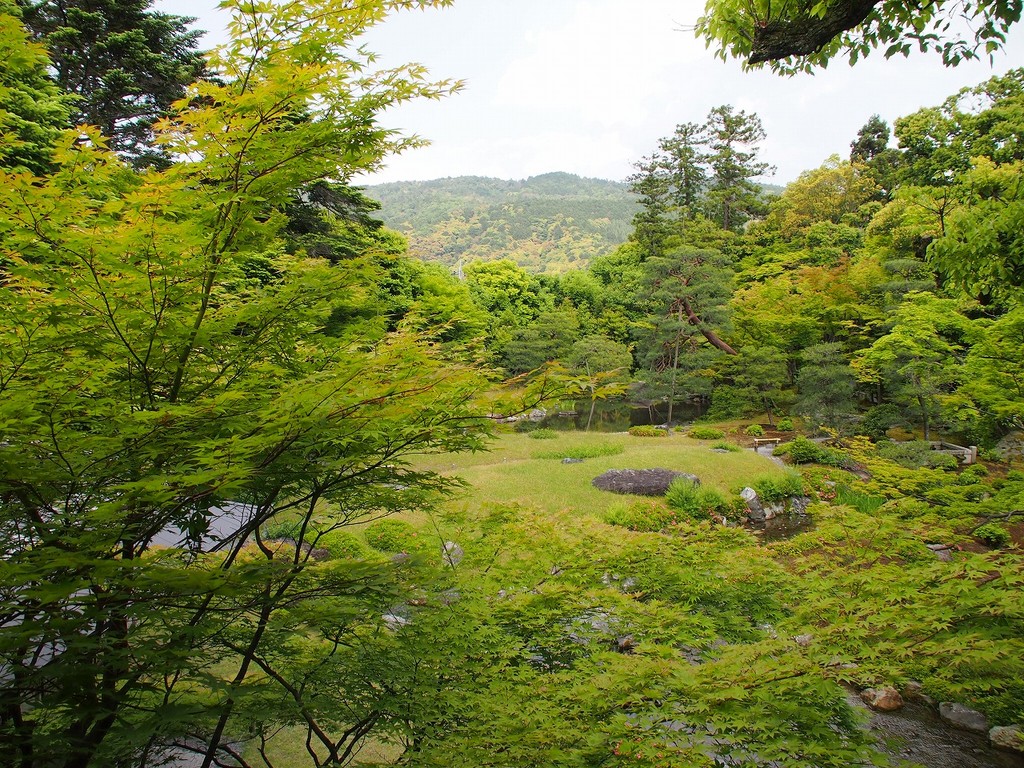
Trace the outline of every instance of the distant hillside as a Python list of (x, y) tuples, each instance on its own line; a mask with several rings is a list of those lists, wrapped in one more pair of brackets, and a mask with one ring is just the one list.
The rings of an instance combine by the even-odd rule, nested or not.
[(408, 236), (412, 253), (425, 260), (439, 262), (453, 267), (462, 262), (511, 258), (531, 272), (558, 273), (585, 265), (592, 257), (609, 251), (626, 240), (637, 205), (626, 184), (603, 180), (583, 178), (567, 173), (549, 173), (517, 182), (476, 176), (372, 185), (366, 188), (367, 195), (382, 202), (380, 216), (388, 226)]

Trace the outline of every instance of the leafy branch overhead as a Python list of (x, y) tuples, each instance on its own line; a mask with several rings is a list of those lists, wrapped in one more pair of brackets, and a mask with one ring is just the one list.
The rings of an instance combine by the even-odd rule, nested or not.
[(852, 63), (881, 47), (887, 58), (897, 54), (908, 55), (912, 49), (938, 52), (947, 66), (994, 53), (1005, 45), (1008, 29), (1020, 20), (1022, 3), (1012, 0), (941, 0), (923, 3), (906, 3), (901, 0), (827, 0), (772, 3), (768, 0), (709, 0), (695, 30), (723, 57), (741, 58), (749, 68), (767, 64), (776, 71), (787, 74), (826, 66), (835, 57), (846, 53)]

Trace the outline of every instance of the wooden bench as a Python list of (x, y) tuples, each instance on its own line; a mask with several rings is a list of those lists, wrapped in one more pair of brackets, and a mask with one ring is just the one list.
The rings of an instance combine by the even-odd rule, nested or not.
[(759, 452), (760, 447), (763, 445), (767, 445), (778, 446), (781, 442), (781, 438), (774, 437), (772, 438), (753, 438), (755, 452)]

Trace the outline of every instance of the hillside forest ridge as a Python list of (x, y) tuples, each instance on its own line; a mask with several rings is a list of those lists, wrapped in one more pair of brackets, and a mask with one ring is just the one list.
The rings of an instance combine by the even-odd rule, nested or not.
[[(443, 0), (229, 0), (231, 41), (203, 54), (189, 19), (151, 9), (149, 0), (0, 0), (0, 764), (14, 768), (408, 766), (418, 768), (563, 768), (1021, 766), (1024, 746), (1024, 70), (1014, 69), (888, 123), (874, 115), (850, 140), (850, 151), (771, 189), (760, 117), (727, 104), (678, 119), (621, 184), (554, 172), (517, 182), (471, 177), (359, 187), (353, 180), (422, 142), (384, 127), (389, 107), (460, 90), (416, 64), (382, 68), (360, 36), (396, 12), (449, 5)], [(964, 39), (947, 30), (949, 6), (881, 2), (773, 8), (711, 0), (697, 30), (722, 53), (788, 72), (917, 44), (949, 64), (1001, 48), (1019, 6), (965, 5), (978, 23)]]

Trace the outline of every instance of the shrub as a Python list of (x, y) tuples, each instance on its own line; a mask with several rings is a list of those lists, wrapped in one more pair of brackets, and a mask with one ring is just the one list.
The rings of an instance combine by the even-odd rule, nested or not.
[(730, 452), (739, 452), (743, 449), (741, 447), (732, 443), (725, 441), (719, 441), (712, 445), (713, 449), (729, 451)]
[(779, 421), (776, 428), (776, 430), (784, 432), (789, 432), (794, 431), (794, 423), (790, 417), (785, 417)]
[(1018, 481), (1024, 481), (1024, 471), (1020, 470), (1011, 470), (1007, 472), (1006, 479), (1009, 481), (1017, 482)]
[(762, 426), (758, 424), (752, 424), (745, 428), (745, 434), (749, 436), (758, 437), (764, 436), (765, 432)]
[(534, 458), (543, 459), (558, 459), (569, 458), (584, 459), (605, 456), (617, 455), (623, 453), (624, 447), (620, 445), (610, 444), (596, 444), (570, 447), (560, 451), (545, 451), (534, 454)]
[(988, 469), (983, 465), (975, 464), (969, 466), (961, 472), (957, 478), (957, 484), (962, 485), (972, 485), (979, 482), (988, 475)]
[(557, 438), (558, 434), (555, 430), (548, 428), (538, 428), (527, 433), (530, 438), (540, 440)]
[(803, 436), (797, 436), (793, 441), (776, 449), (773, 455), (788, 455), (794, 464), (815, 463), (831, 466), (843, 467), (847, 462), (846, 456), (840, 451), (822, 446)]
[(729, 510), (730, 506), (729, 502), (724, 495), (715, 489), (698, 486), (683, 478), (679, 478), (671, 484), (665, 497), (669, 507), (682, 513), (693, 519), (705, 519), (713, 513), (723, 513)]
[(628, 428), (628, 433), (633, 436), (642, 437), (665, 437), (668, 433), (668, 429), (660, 429), (652, 425), (641, 425)]
[(791, 497), (804, 495), (803, 477), (798, 473), (793, 471), (781, 476), (767, 476), (755, 480), (752, 486), (757, 492), (762, 501), (766, 503), (777, 503)]
[(1004, 457), (998, 449), (989, 447), (991, 448), (979, 448), (978, 457), (986, 461), (999, 462), (1003, 461)]
[(858, 433), (863, 434), (875, 441), (884, 439), (888, 430), (902, 422), (902, 415), (899, 408), (893, 404), (887, 403), (870, 408), (865, 415), (857, 429)]
[(947, 470), (953, 470), (959, 465), (955, 457), (932, 450), (930, 443), (923, 441), (911, 441), (907, 442), (880, 442), (875, 450), (879, 456), (911, 469), (916, 469), (926, 467)]
[(399, 520), (386, 519), (378, 521), (368, 526), (365, 531), (365, 537), (368, 544), (379, 551), (387, 553), (398, 553), (408, 550), (414, 542), (416, 534), (413, 526), (406, 522)]
[(633, 531), (646, 532), (657, 532), (678, 521), (678, 513), (659, 500), (644, 499), (628, 503), (622, 503), (614, 505), (608, 509), (605, 515), (605, 519), (609, 524), (621, 526)]
[(346, 531), (335, 530), (322, 535), (317, 542), (316, 547), (326, 549), (332, 559), (345, 559), (360, 560), (365, 559), (372, 554), (368, 546), (353, 534)]
[(999, 548), (1006, 546), (1011, 540), (1009, 532), (1003, 526), (996, 523), (986, 523), (975, 530), (974, 535), (980, 540), (989, 546)]
[(703, 440), (715, 440), (723, 438), (725, 434), (723, 431), (712, 427), (696, 426), (689, 429), (688, 436), (694, 439)]

